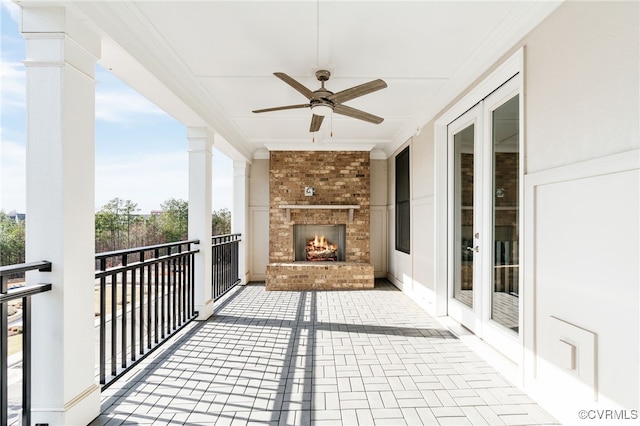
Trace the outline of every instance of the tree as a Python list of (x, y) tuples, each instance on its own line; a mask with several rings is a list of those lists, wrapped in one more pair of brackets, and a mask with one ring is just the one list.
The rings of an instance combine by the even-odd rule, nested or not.
[(145, 240), (143, 245), (152, 245), (161, 244), (165, 242), (162, 229), (161, 216), (156, 214), (152, 214), (144, 220), (144, 236)]
[(12, 218), (3, 211), (0, 211), (0, 266), (24, 263), (25, 259), (25, 226), (24, 221)]
[(142, 222), (142, 217), (135, 212), (139, 211), (137, 204), (129, 200), (123, 200), (119, 198), (114, 198), (106, 204), (96, 213), (95, 218), (96, 251), (117, 250), (131, 247), (132, 243), (131, 239), (132, 229), (135, 225)]
[(212, 213), (212, 235), (222, 235), (231, 233), (231, 213), (227, 208), (223, 208)]
[(166, 243), (186, 240), (188, 236), (188, 202), (181, 199), (169, 198), (161, 206), (163, 212), (161, 216), (162, 232)]

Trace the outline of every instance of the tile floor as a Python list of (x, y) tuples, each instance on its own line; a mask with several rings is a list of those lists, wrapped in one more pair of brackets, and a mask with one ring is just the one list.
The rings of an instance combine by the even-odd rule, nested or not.
[(102, 414), (90, 425), (150, 424), (235, 425), (499, 425), (554, 424), (555, 420), (520, 390), (511, 384), (447, 330), (388, 282), (382, 279), (373, 290), (309, 292), (266, 292), (263, 284), (252, 284), (236, 289), (216, 304), (216, 314), (210, 321), (193, 324), (103, 393)]

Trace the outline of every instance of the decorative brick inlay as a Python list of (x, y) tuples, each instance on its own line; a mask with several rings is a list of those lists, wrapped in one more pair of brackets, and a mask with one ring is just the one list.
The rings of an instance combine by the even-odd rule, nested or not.
[(290, 263), (272, 263), (267, 266), (266, 290), (282, 290), (286, 291), (305, 290), (365, 289), (374, 287), (374, 266), (368, 263), (340, 262), (294, 262)]
[[(293, 224), (316, 224), (323, 225), (346, 224), (346, 262), (338, 262), (332, 266), (330, 274), (336, 285), (328, 284), (326, 288), (346, 288), (347, 280), (355, 284), (350, 288), (365, 288), (356, 283), (354, 269), (345, 266), (350, 263), (371, 267), (371, 276), (366, 278), (368, 285), (373, 286), (373, 268), (370, 263), (370, 152), (355, 151), (271, 151), (270, 156), (269, 189), (270, 193), (270, 208), (269, 219), (270, 223), (269, 262), (267, 269), (267, 290), (272, 290), (276, 284), (288, 290), (311, 277), (302, 278), (303, 275), (313, 275), (313, 283), (326, 278), (317, 278), (317, 266), (294, 263), (293, 238)], [(290, 223), (287, 219), (286, 210), (279, 207), (281, 205), (303, 205), (359, 205), (360, 209), (354, 210), (353, 222), (349, 223), (349, 211), (328, 209), (291, 209)], [(310, 269), (316, 272), (301, 272), (298, 277), (285, 282), (282, 264), (289, 263), (297, 268)], [(304, 196), (304, 189), (307, 185), (315, 188), (315, 195), (310, 197)], [(330, 267), (323, 262), (322, 267)]]

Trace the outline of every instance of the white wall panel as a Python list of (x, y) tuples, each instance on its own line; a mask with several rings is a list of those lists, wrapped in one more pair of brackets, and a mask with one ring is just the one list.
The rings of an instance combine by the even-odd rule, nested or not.
[[(640, 375), (640, 317), (638, 308), (640, 275), (638, 266), (640, 231), (640, 172), (638, 168), (640, 151), (629, 152), (527, 176), (526, 188), (528, 204), (527, 213), (525, 282), (529, 297), (524, 309), (534, 315), (528, 319), (534, 324), (535, 339), (528, 338), (528, 347), (535, 355), (535, 359), (526, 367), (530, 376), (535, 376), (533, 388), (556, 413), (566, 413), (567, 420), (580, 409), (633, 409), (640, 398), (638, 379)], [(567, 343), (575, 348), (575, 369), (567, 368), (570, 352), (564, 352)]]
[(429, 312), (434, 313), (435, 286), (434, 279), (435, 269), (434, 219), (434, 198), (431, 197), (413, 201), (412, 215), (415, 219), (413, 220), (412, 241), (412, 269), (413, 283), (411, 295), (417, 303)]
[(371, 206), (370, 213), (370, 261), (374, 266), (374, 271), (375, 277), (385, 277), (387, 273), (387, 206)]
[(250, 254), (249, 279), (253, 281), (264, 281), (266, 278), (266, 268), (269, 258), (269, 211), (268, 207), (250, 207), (250, 236), (251, 240), (250, 245)]

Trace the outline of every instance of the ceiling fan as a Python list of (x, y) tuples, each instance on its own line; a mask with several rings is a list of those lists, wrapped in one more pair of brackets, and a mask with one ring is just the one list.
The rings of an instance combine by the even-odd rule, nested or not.
[(284, 73), (275, 71), (274, 75), (292, 87), (306, 97), (309, 101), (309, 103), (254, 110), (253, 113), (259, 113), (291, 109), (310, 108), (313, 114), (310, 127), (310, 132), (314, 132), (318, 131), (325, 116), (332, 112), (373, 123), (380, 124), (384, 119), (374, 115), (342, 104), (342, 103), (387, 87), (386, 83), (380, 79), (375, 80), (335, 93), (326, 89), (324, 84), (330, 77), (330, 72), (326, 70), (318, 70), (315, 74), (317, 78), (321, 83), (321, 88), (314, 91), (310, 90), (296, 80)]

